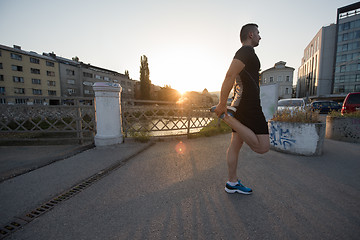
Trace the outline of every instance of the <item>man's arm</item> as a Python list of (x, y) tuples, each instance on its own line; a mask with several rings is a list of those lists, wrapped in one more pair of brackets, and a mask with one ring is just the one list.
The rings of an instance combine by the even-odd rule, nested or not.
[(223, 113), (227, 113), (227, 110), (226, 105), (229, 94), (234, 84), (234, 82), (236, 78), (244, 68), (245, 64), (241, 61), (237, 59), (233, 59), (233, 60), (227, 72), (224, 80), (222, 86), (220, 96), (219, 105), (218, 103), (216, 110), (215, 108), (215, 113), (219, 116)]

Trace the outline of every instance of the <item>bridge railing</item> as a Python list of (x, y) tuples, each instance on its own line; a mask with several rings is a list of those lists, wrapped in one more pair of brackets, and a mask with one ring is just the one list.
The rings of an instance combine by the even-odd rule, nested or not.
[[(31, 97), (31, 99), (28, 97), (1, 96), (2, 102), (0, 105), (0, 142), (37, 141), (64, 141), (68, 140), (77, 141), (81, 144), (85, 141), (93, 141), (95, 130), (96, 132), (94, 98), (74, 97)], [(17, 99), (17, 103), (14, 103), (13, 99)], [(56, 105), (49, 105), (49, 103)]]
[(134, 132), (148, 132), (152, 136), (169, 136), (185, 134), (189, 134), (202, 128), (212, 121), (214, 116), (209, 112), (209, 106), (205, 105), (200, 106), (193, 104), (177, 104), (173, 102), (145, 101), (136, 100), (134, 101), (124, 101), (122, 105), (122, 113), (123, 129), (126, 137), (131, 137)]
[[(95, 111), (94, 98), (74, 97), (31, 97), (31, 100), (25, 97), (20, 102), (24, 104), (11, 103), (10, 99), (14, 99), (14, 96), (1, 96), (2, 104), (0, 104), (0, 144), (7, 142), (32, 142), (36, 141), (49, 142), (74, 141), (80, 144), (87, 142), (93, 142), (96, 132)], [(126, 100), (122, 102), (122, 126), (125, 137), (132, 137), (138, 132), (145, 132), (152, 136), (165, 136), (184, 135), (198, 131), (209, 123), (215, 117), (209, 111), (209, 106), (205, 105), (201, 106), (192, 104), (178, 104), (170, 102), (131, 100), (131, 101)], [(57, 105), (48, 105), (49, 102)]]

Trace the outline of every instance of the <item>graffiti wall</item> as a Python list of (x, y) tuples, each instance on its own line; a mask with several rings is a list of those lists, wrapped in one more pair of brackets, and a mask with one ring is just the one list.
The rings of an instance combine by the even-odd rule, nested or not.
[(315, 123), (311, 124), (299, 123), (279, 122), (269, 121), (269, 132), (270, 144), (272, 149), (295, 154), (304, 155), (318, 155), (322, 154), (322, 150), (323, 142), (325, 134), (325, 123)]

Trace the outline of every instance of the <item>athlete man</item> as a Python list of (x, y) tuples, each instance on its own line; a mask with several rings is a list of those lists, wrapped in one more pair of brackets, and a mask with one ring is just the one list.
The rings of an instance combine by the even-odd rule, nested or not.
[[(261, 38), (256, 24), (251, 23), (243, 26), (240, 33), (240, 38), (242, 46), (236, 53), (227, 72), (222, 85), (219, 102), (214, 111), (219, 117), (224, 114), (223, 119), (233, 130), (231, 141), (227, 151), (228, 181), (225, 187), (225, 191), (229, 193), (233, 193), (252, 194), (252, 189), (244, 186), (238, 178), (237, 173), (238, 158), (239, 152), (244, 142), (255, 152), (262, 154), (267, 152), (270, 146), (268, 128), (260, 103), (259, 73), (260, 67), (260, 62), (253, 48), (258, 46)], [(234, 99), (230, 106), (237, 108), (234, 117), (227, 114), (228, 109), (226, 104), (230, 91), (234, 85)]]

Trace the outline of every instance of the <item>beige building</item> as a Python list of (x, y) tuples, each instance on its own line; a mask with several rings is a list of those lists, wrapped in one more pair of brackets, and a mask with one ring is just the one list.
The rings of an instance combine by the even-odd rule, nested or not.
[(262, 72), (260, 76), (261, 80), (260, 84), (263, 85), (278, 84), (278, 87), (279, 99), (287, 98), (291, 98), (292, 96), (293, 77), (294, 71), (295, 69), (291, 67), (286, 67), (286, 62), (280, 61), (276, 63), (275, 63), (274, 67), (268, 69)]
[[(20, 46), (15, 46), (12, 48), (6, 46), (0, 45), (0, 103), (17, 104), (58, 104), (59, 100), (55, 98), (60, 96), (59, 64), (52, 58), (32, 52), (23, 51)], [(1, 96), (7, 96), (12, 98), (1, 98)], [(54, 100), (50, 98), (54, 96)]]
[(119, 83), (122, 88), (122, 98), (128, 100), (134, 99), (135, 89), (135, 80), (131, 80), (125, 75), (120, 73), (81, 62), (60, 57), (53, 53), (44, 53), (41, 55), (34, 52), (29, 52), (22, 50), (20, 46), (9, 47), (0, 45), (0, 103), (13, 104), (48, 104), (52, 105), (63, 104), (58, 97), (94, 97), (94, 93), (92, 87), (95, 82), (100, 82)]
[(92, 87), (95, 82), (100, 82), (119, 83), (122, 88), (122, 98), (127, 100), (134, 99), (135, 85), (135, 81), (130, 79), (125, 75), (112, 70), (106, 69), (81, 62), (72, 60), (57, 56), (53, 53), (44, 53), (44, 55), (51, 57), (59, 63), (60, 78), (61, 92), (61, 96), (66, 97), (94, 97), (94, 92)]

